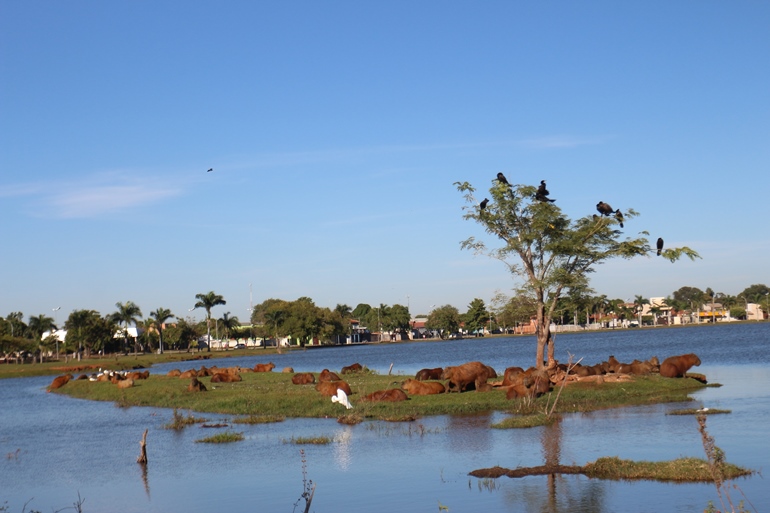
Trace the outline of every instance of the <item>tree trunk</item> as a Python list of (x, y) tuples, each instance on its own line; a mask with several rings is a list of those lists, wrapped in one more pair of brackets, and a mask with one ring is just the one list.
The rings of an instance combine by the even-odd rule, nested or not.
[(146, 429), (140, 442), (141, 452), (139, 457), (136, 462), (145, 465), (148, 463), (146, 449), (146, 440), (148, 432), (148, 429)]

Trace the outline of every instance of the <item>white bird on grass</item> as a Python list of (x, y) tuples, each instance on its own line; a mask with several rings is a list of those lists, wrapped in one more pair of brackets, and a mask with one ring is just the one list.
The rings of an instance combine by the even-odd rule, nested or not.
[(337, 388), (337, 395), (331, 397), (331, 401), (335, 403), (339, 403), (343, 405), (348, 409), (352, 409), (353, 407), (348, 398), (346, 393), (341, 389)]

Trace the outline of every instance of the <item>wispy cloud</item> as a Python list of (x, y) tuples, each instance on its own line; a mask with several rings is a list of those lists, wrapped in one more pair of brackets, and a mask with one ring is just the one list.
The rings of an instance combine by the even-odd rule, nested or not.
[(68, 181), (62, 180), (22, 183), (3, 187), (0, 196), (9, 197), (29, 197), (34, 205), (34, 213), (39, 216), (69, 219), (97, 217), (155, 203), (165, 198), (177, 196), (184, 192), (184, 188), (171, 180), (160, 180), (156, 177), (138, 176), (134, 173), (118, 172), (109, 172)]
[(478, 141), (441, 142), (418, 144), (377, 145), (355, 148), (345, 148), (314, 150), (304, 150), (276, 153), (269, 153), (247, 156), (236, 156), (227, 167), (234, 170), (245, 169), (296, 166), (321, 162), (348, 161), (375, 155), (402, 153), (414, 153), (457, 150), (466, 150), (490, 148), (523, 147), (538, 149), (562, 149), (601, 144), (609, 140), (610, 136), (584, 136), (555, 135), (539, 137), (512, 139), (502, 139)]

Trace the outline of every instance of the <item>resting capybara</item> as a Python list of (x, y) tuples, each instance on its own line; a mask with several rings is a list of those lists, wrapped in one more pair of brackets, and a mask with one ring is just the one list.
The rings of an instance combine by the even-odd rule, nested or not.
[(401, 388), (411, 395), (430, 395), (444, 393), (445, 391), (445, 386), (443, 383), (435, 381), (425, 382), (414, 379), (408, 379), (402, 383)]
[(443, 368), (433, 368), (431, 369), (425, 368), (418, 371), (415, 377), (418, 381), (432, 380), (440, 380), (443, 372)]
[(341, 374), (346, 374), (351, 373), (360, 372), (364, 369), (362, 365), (358, 363), (354, 363), (354, 364), (344, 367), (341, 370)]
[(187, 388), (187, 392), (204, 392), (208, 390), (203, 383), (199, 381), (196, 377), (192, 377), (190, 383)]
[(547, 371), (543, 370), (538, 370), (533, 367), (525, 371), (525, 377), (523, 384), (530, 390), (534, 397), (538, 397), (550, 391), (550, 378)]
[(462, 392), (466, 390), (470, 390), (470, 385), (473, 384), (475, 390), (483, 389), (482, 385), (486, 384), (488, 378), (491, 377), (494, 370), (480, 362), (476, 361), (463, 364), (459, 366), (450, 366), (444, 369), (441, 379), (449, 380), (447, 391), (449, 392), (453, 391)]
[(179, 376), (180, 379), (188, 379), (192, 377), (197, 377), (198, 375), (196, 370), (194, 369), (189, 369), (189, 370), (182, 372)]
[(372, 402), (377, 402), (381, 401), (388, 402), (396, 402), (408, 400), (408, 397), (404, 391), (399, 389), (390, 389), (384, 390), (376, 391), (361, 398), (361, 401)]
[(282, 373), (294, 373), (294, 369), (291, 367), (285, 367), (282, 369)]
[(218, 372), (213, 374), (211, 378), (211, 383), (227, 383), (238, 382), (242, 381), (242, 377), (240, 375), (227, 372)]
[(292, 383), (298, 385), (308, 384), (315, 383), (315, 378), (312, 373), (307, 372), (303, 373), (299, 373), (295, 374), (292, 378)]
[(150, 374), (148, 369), (147, 370), (142, 372), (136, 371), (132, 372), (127, 375), (127, 378), (135, 380), (146, 379), (148, 379)]
[(665, 359), (660, 366), (660, 375), (664, 377), (674, 378), (679, 377), (684, 377), (687, 371), (693, 366), (698, 366), (702, 363), (700, 360), (695, 354), (691, 353), (686, 355), (673, 356)]
[(168, 377), (178, 377), (181, 375), (181, 371), (178, 369), (171, 369), (167, 374)]
[(126, 378), (128, 379), (121, 380), (117, 382), (117, 386), (118, 388), (123, 389), (129, 388), (134, 386), (134, 380), (130, 378)]
[(524, 376), (524, 369), (520, 367), (513, 366), (507, 368), (504, 373), (504, 378), (501, 386), (509, 386), (522, 383)]
[(506, 399), (510, 400), (515, 398), (530, 397), (534, 395), (533, 390), (528, 388), (522, 384), (516, 384), (507, 387), (506, 395)]
[(57, 389), (63, 386), (69, 382), (73, 377), (71, 374), (66, 374), (55, 378), (49, 386), (49, 391)]
[(275, 364), (271, 362), (270, 363), (264, 364), (260, 363), (256, 364), (253, 368), (254, 372), (270, 372), (275, 368)]
[(336, 373), (332, 372), (327, 369), (323, 369), (319, 376), (319, 382), (340, 381), (341, 379)]
[(352, 395), (352, 392), (350, 388), (349, 384), (344, 381), (338, 380), (340, 381), (333, 381), (321, 382), (316, 385), (316, 390), (320, 392), (321, 395), (329, 397), (337, 395), (337, 389), (341, 389), (348, 395)]

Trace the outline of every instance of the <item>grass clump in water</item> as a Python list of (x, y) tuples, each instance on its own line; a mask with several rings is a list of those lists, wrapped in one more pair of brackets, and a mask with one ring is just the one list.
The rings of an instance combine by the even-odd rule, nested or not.
[[(602, 457), (584, 467), (585, 475), (594, 478), (620, 480), (651, 480), (677, 482), (713, 482), (714, 480), (709, 462), (705, 460), (696, 458), (681, 458), (669, 461), (657, 462), (623, 460), (616, 457)], [(728, 479), (749, 475), (752, 471), (724, 462), (721, 468), (724, 477)]]
[(172, 421), (164, 426), (167, 429), (171, 429), (180, 430), (190, 425), (198, 423), (203, 423), (207, 420), (203, 418), (197, 418), (188, 412), (187, 416), (186, 416), (178, 412), (178, 408), (174, 408), (173, 413)]
[(497, 423), (491, 425), (492, 428), (501, 429), (526, 428), (549, 425), (559, 421), (559, 416), (550, 416), (543, 412), (535, 413), (522, 415), (518, 415), (507, 418)]
[(224, 432), (202, 439), (196, 440), (196, 443), (228, 443), (240, 441), (244, 440), (244, 436), (242, 433), (232, 432)]
[(686, 409), (681, 409), (673, 410), (667, 413), (667, 415), (700, 415), (727, 414), (731, 413), (731, 410), (715, 409), (702, 409), (688, 408)]
[(293, 437), (289, 440), (284, 440), (284, 443), (291, 443), (299, 445), (324, 445), (332, 443), (332, 438), (325, 436), (318, 436), (316, 437)]
[(255, 425), (262, 424), (283, 422), (286, 418), (284, 416), (276, 415), (257, 415), (253, 414), (248, 416), (244, 417), (235, 418), (231, 421), (236, 424), (242, 424)]

